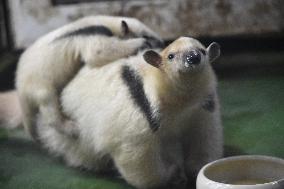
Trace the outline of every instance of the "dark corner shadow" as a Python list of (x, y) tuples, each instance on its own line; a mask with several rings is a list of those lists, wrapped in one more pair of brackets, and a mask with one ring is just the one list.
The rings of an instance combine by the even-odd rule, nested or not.
[(46, 156), (47, 154), (48, 153), (37, 144), (31, 140), (24, 139), (11, 137), (8, 138), (4, 138), (0, 139), (0, 152), (8, 150), (14, 152), (19, 155), (22, 154), (28, 153), (41, 156)]
[(110, 163), (108, 165), (108, 169), (99, 172), (91, 169), (88, 169), (80, 167), (74, 168), (75, 169), (85, 176), (88, 177), (96, 176), (98, 178), (108, 178), (122, 180), (120, 181), (124, 182), (120, 174), (116, 168), (113, 162), (114, 161), (110, 161)]
[(243, 155), (247, 155), (247, 153), (246, 153), (239, 148), (234, 146), (229, 145), (225, 145), (224, 148), (224, 157), (234, 156)]

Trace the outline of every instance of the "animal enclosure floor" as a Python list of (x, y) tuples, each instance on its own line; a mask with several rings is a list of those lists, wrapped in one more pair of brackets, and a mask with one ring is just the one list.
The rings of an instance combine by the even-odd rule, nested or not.
[[(284, 158), (284, 74), (261, 74), (251, 75), (247, 72), (240, 75), (231, 77), (221, 77), (219, 84), (219, 92), (222, 105), (222, 115), (224, 128), (226, 156), (242, 154), (256, 154), (269, 155)], [(34, 188), (41, 189), (78, 189), (82, 188), (87, 189), (120, 189), (133, 188), (117, 177), (110, 176), (96, 175), (94, 173), (66, 167), (64, 163), (57, 158), (52, 157), (36, 145), (24, 134), (22, 130), (6, 131), (2, 129), (0, 132), (0, 189), (12, 189), (21, 188), (30, 189)]]

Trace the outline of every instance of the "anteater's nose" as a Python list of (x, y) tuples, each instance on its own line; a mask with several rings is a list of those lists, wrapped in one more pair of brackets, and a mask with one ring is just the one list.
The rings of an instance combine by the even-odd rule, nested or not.
[(199, 51), (195, 50), (188, 52), (185, 56), (184, 58), (185, 66), (188, 67), (191, 65), (195, 65), (199, 64), (201, 60), (201, 56)]

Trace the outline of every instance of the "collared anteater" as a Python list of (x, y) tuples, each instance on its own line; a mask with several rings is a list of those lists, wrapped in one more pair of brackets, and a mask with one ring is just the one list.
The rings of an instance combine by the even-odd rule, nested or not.
[(92, 69), (85, 65), (63, 91), (61, 98), (63, 111), (71, 119), (78, 123), (79, 133), (78, 139), (73, 139), (62, 134), (52, 127), (47, 127), (39, 115), (38, 120), (38, 136), (43, 145), (52, 152), (65, 158), (69, 165), (83, 167), (88, 169), (103, 170), (107, 169), (109, 162), (113, 161), (115, 166), (127, 182), (139, 188), (150, 188), (173, 183), (182, 185), (187, 179), (195, 174), (205, 164), (222, 156), (223, 147), (222, 132), (217, 91), (217, 80), (210, 64), (220, 55), (220, 46), (216, 43), (212, 43), (206, 48), (199, 42), (193, 38), (181, 37), (160, 52), (149, 50), (138, 55), (113, 62), (104, 66)]

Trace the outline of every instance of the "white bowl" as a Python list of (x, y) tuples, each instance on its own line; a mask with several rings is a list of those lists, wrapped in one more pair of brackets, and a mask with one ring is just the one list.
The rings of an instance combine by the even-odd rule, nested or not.
[(197, 189), (284, 189), (284, 160), (279, 158), (271, 157), (267, 156), (251, 155), (247, 155), (243, 156), (238, 156), (230, 157), (214, 161), (204, 166), (200, 171), (197, 178)]

